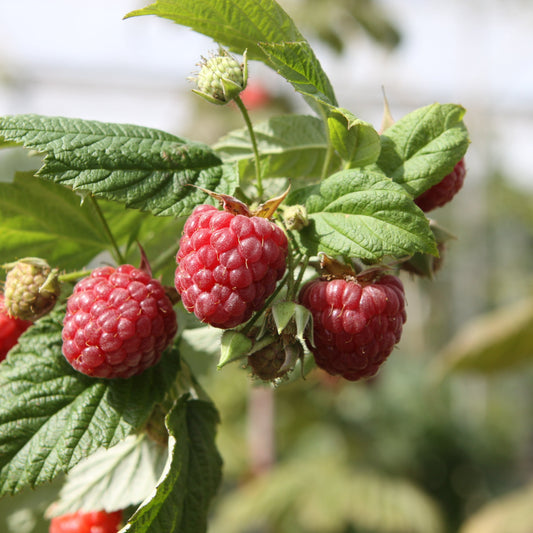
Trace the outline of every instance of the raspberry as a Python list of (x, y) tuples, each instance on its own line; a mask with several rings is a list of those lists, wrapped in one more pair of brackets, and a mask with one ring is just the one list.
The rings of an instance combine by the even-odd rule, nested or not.
[(64, 515), (53, 518), (50, 524), (49, 533), (115, 533), (119, 530), (122, 519), (122, 511), (117, 511), (109, 513), (102, 511), (85, 512), (79, 511), (78, 512)]
[(272, 98), (268, 90), (264, 86), (259, 83), (248, 83), (246, 87), (240, 95), (242, 101), (248, 110), (262, 109), (268, 106), (272, 100)]
[(223, 329), (234, 327), (248, 320), (253, 311), (260, 309), (275, 289), (276, 283), (285, 273), (288, 244), (286, 236), (280, 228), (265, 218), (241, 215), (219, 210), (212, 205), (199, 205), (191, 214), (185, 225), (176, 259), (178, 264), (175, 275), (175, 285), (187, 310), (194, 313), (201, 321)]
[(463, 184), (466, 173), (465, 163), (463, 157), (455, 166), (451, 173), (446, 176), (438, 183), (434, 185), (429, 189), (417, 197), (414, 201), (424, 212), (428, 212), (438, 207), (441, 207), (450, 201), (461, 188)]
[(126, 378), (140, 373), (158, 362), (164, 349), (169, 345), (177, 330), (176, 315), (162, 285), (145, 272), (130, 265), (122, 265), (117, 268), (103, 267), (95, 269), (90, 276), (79, 281), (68, 301), (62, 333), (64, 356), (75, 369), (90, 376), (108, 378)]
[(20, 336), (32, 323), (31, 321), (21, 320), (10, 315), (5, 308), (4, 300), (4, 296), (0, 293), (0, 362), (4, 360), (8, 352), (17, 342)]
[(57, 271), (53, 271), (45, 261), (39, 258), (26, 258), (6, 266), (9, 270), (6, 277), (5, 288), (5, 307), (11, 315), (21, 319), (34, 321), (48, 313), (55, 305), (60, 293), (60, 287), (57, 275)]
[(306, 339), (307, 344), (315, 359), (317, 365), (332, 375), (340, 375), (351, 381), (373, 376), (400, 339), (403, 325), (406, 319), (404, 288), (399, 278), (391, 275), (385, 275), (376, 280), (340, 279), (330, 280), (316, 279), (307, 283), (300, 292), (299, 300), (313, 315), (313, 325), (314, 346)]

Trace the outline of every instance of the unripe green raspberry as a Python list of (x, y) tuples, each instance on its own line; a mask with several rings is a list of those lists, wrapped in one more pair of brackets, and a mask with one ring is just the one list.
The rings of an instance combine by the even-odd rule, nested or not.
[(197, 80), (198, 90), (193, 91), (207, 100), (212, 103), (223, 105), (236, 98), (244, 89), (247, 83), (247, 68), (246, 51), (243, 56), (244, 60), (242, 65), (232, 56), (224, 50), (220, 50), (218, 54), (206, 59), (200, 64), (201, 68)]
[(303, 357), (303, 350), (301, 345), (296, 341), (287, 345), (282, 337), (278, 337), (276, 340), (259, 350), (254, 352), (248, 356), (248, 364), (252, 370), (252, 375), (264, 381), (276, 381), (285, 376), (293, 369), (294, 365), (299, 358)]
[(51, 311), (57, 301), (60, 291), (57, 270), (53, 270), (43, 259), (30, 257), (3, 266), (8, 270), (5, 283), (5, 307), (10, 315), (20, 319), (34, 321)]
[(307, 211), (304, 205), (293, 205), (286, 207), (283, 211), (283, 218), (286, 228), (290, 230), (301, 231), (305, 227), (309, 225), (309, 221), (307, 215)]

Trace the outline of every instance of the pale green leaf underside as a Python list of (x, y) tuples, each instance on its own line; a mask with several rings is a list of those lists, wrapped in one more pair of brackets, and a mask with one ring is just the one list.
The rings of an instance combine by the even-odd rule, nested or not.
[(44, 163), (37, 175), (76, 190), (87, 191), (98, 197), (118, 201), (132, 207), (158, 215), (187, 216), (195, 206), (205, 200), (207, 194), (189, 185), (194, 185), (217, 192), (231, 193), (236, 185), (234, 170), (221, 165), (221, 161), (207, 145), (191, 142), (161, 131), (138, 126), (56, 117), (48, 117), (36, 115), (14, 115), (0, 118), (0, 135), (27, 148), (46, 154)]
[(217, 489), (221, 478), (221, 460), (215, 445), (215, 437), (218, 414), (211, 403), (199, 400), (191, 400), (186, 395), (181, 397), (167, 416), (166, 422), (169, 433), (169, 457), (163, 473), (155, 490), (143, 503), (120, 533), (205, 533), (207, 528), (207, 512), (209, 504)]
[(73, 370), (61, 353), (61, 332), (64, 309), (59, 309), (49, 316), (40, 320), (23, 334), (0, 367), (0, 495), (16, 493), (26, 486), (34, 486), (51, 480), (61, 472), (67, 472), (82, 459), (99, 448), (112, 446), (143, 425), (148, 418), (155, 403), (161, 401), (166, 391), (170, 388), (179, 368), (179, 357), (177, 352), (171, 349), (166, 350), (160, 363), (139, 376), (124, 380), (108, 380), (91, 378)]
[[(171, 20), (212, 38), (218, 43), (239, 54), (247, 50), (248, 58), (262, 61), (279, 72), (283, 76), (302, 94), (311, 96), (323, 104), (337, 105), (333, 89), (315, 54), (290, 17), (275, 0), (159, 0), (144, 8), (129, 13), (126, 17), (145, 15), (154, 15)], [(314, 102), (310, 102), (317, 111), (321, 107)]]
[[(322, 121), (316, 117), (303, 115), (289, 115), (273, 117), (254, 126), (260, 156), (261, 168), (261, 175), (266, 178), (271, 177), (279, 177), (298, 178), (302, 177), (315, 178), (320, 177), (327, 150), (327, 138)], [(214, 147), (225, 162), (238, 162), (241, 176), (251, 179), (255, 176), (255, 166), (252, 145), (248, 130), (244, 128), (229, 133), (218, 142)]]
[[(405, 479), (389, 476), (370, 470), (348, 468), (346, 463), (334, 455), (326, 457), (322, 454), (314, 454), (312, 460), (286, 460), (262, 476), (257, 476), (241, 486), (240, 490), (231, 492), (221, 498), (211, 525), (216, 533), (247, 533), (251, 531), (260, 531), (264, 526), (266, 517), (273, 530), (304, 531), (338, 532), (346, 530), (349, 523), (355, 531), (377, 531), (385, 533), (444, 533), (444, 522), (437, 506), (424, 492)], [(321, 484), (317, 479), (328, 481)]]
[(311, 224), (298, 233), (298, 238), (312, 255), (322, 252), (349, 257), (356, 257), (375, 262), (386, 256), (403, 257), (411, 255), (416, 252), (437, 253), (435, 242), (427, 220), (422, 211), (417, 208), (403, 188), (379, 172), (364, 172), (356, 170), (348, 170), (336, 173), (319, 185), (302, 188), (291, 194), (287, 200), (288, 204), (302, 204), (306, 206)]
[(524, 364), (533, 363), (533, 297), (503, 307), (477, 317), (468, 322), (450, 341), (441, 353), (437, 364), (443, 372), (460, 371), (482, 373), (486, 374), (514, 369)]
[(71, 470), (60, 492), (58, 500), (53, 503), (48, 512), (48, 516), (57, 516), (78, 511), (89, 511), (100, 509), (110, 512), (117, 511), (142, 502), (154, 488), (163, 470), (167, 455), (167, 449), (143, 435), (131, 435), (110, 449), (100, 449), (82, 461)]
[(533, 500), (533, 482), (530, 481), (519, 488), (506, 493), (491, 500), (473, 513), (462, 525), (459, 533), (526, 533), (533, 530), (533, 514), (531, 511), (531, 503)]
[(403, 117), (381, 135), (382, 150), (377, 164), (384, 173), (403, 186), (415, 198), (452, 171), (454, 166), (465, 154), (469, 144), (468, 132), (462, 120), (465, 112), (461, 106), (452, 104), (441, 105), (436, 103), (416, 110)]

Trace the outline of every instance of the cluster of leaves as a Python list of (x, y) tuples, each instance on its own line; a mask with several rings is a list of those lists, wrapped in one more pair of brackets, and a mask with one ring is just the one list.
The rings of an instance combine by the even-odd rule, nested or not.
[[(61, 327), (64, 310), (61, 306), (30, 328), (0, 367), (0, 495), (15, 494), (23, 488), (49, 482), (62, 472), (70, 472), (68, 488), (50, 514), (97, 506), (110, 511), (141, 503), (122, 531), (199, 533), (206, 530), (208, 505), (220, 482), (221, 460), (214, 444), (218, 414), (181, 357), (184, 327), (157, 367), (127, 381), (93, 379), (74, 372), (61, 355)], [(285, 205), (304, 205), (310, 222), (303, 230), (290, 232), (302, 258), (322, 253), (376, 264), (389, 257), (404, 258), (417, 254), (438, 255), (436, 238), (427, 218), (412, 199), (442, 179), (464, 155), (469, 142), (461, 105), (433, 104), (410, 113), (381, 133), (338, 105), (333, 88), (309, 43), (275, 0), (160, 0), (126, 16), (157, 15), (207, 35), (236, 53), (242, 53), (275, 69), (309, 103), (314, 115), (283, 115), (255, 125), (261, 174), (274, 193), (292, 187)], [(102, 252), (110, 252), (116, 261), (134, 261), (136, 240), (141, 241), (155, 273), (167, 279), (174, 266), (179, 227), (197, 204), (212, 202), (204, 189), (223, 194), (237, 194), (249, 200), (263, 200), (251, 197), (255, 167), (253, 143), (248, 129), (231, 132), (212, 147), (149, 128), (60, 117), (19, 115), (0, 117), (0, 147), (21, 146), (45, 156), (37, 173), (18, 173), (11, 183), (0, 183), (0, 261), (5, 262), (21, 256), (42, 256), (59, 269), (80, 269)], [(143, 437), (156, 419), (168, 448), (155, 447)], [(135, 479), (154, 479), (158, 482), (139, 491)]]

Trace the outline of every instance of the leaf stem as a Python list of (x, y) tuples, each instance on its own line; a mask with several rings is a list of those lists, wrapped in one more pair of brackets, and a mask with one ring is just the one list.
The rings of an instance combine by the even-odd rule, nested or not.
[(256, 186), (259, 199), (262, 197), (264, 190), (263, 190), (261, 174), (260, 169), (260, 160), (256, 137), (253, 128), (247, 109), (239, 95), (237, 95), (234, 99), (238, 107), (242, 114), (248, 130), (252, 144), (254, 155), (255, 160), (256, 180)]
[(151, 261), (151, 265), (153, 272), (157, 272), (161, 269), (168, 265), (168, 264), (171, 259), (175, 259), (177, 253), (179, 249), (179, 242), (178, 242), (159, 255), (153, 260)]
[(321, 179), (323, 180), (327, 177), (329, 166), (330, 166), (333, 155), (334, 150), (330, 140), (328, 138), (328, 145), (323, 165), (321, 175)]
[(300, 286), (306, 269), (309, 263), (310, 257), (308, 256), (304, 256), (300, 269), (300, 271), (297, 279), (295, 283), (294, 284), (294, 295), (291, 295), (295, 297), (298, 290)]
[(104, 230), (113, 247), (114, 257), (118, 264), (123, 264), (126, 262), (110, 229), (107, 221), (96, 199), (92, 194), (90, 197), (91, 201), (104, 228)]
[(275, 290), (272, 294), (266, 301), (262, 308), (255, 313), (252, 317), (246, 324), (246, 326), (240, 332), (244, 334), (248, 333), (253, 325), (257, 320), (270, 305), (275, 298), (286, 284), (289, 276), (289, 272), (287, 272)]
[(92, 270), (80, 270), (82, 271), (78, 271), (62, 274), (58, 276), (58, 280), (61, 282), (75, 282), (78, 280), (91, 274)]

